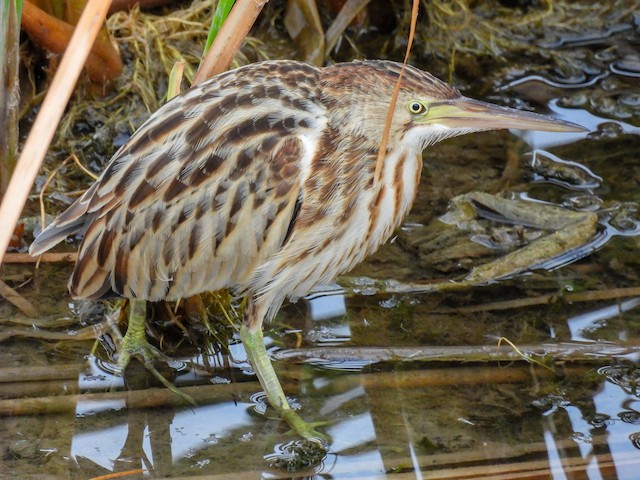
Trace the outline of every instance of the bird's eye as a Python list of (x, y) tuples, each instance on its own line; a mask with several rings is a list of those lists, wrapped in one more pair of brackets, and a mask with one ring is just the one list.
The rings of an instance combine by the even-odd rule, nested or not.
[(420, 102), (416, 101), (413, 101), (408, 104), (408, 109), (411, 113), (415, 115), (422, 114), (427, 110), (424, 104)]

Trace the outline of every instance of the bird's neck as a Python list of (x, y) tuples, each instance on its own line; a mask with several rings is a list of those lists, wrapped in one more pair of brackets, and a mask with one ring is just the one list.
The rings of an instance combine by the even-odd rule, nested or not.
[(421, 152), (414, 149), (396, 148), (386, 153), (382, 164), (379, 178), (373, 182), (373, 198), (370, 209), (370, 228), (367, 240), (369, 253), (376, 251), (379, 245), (387, 241), (409, 212), (415, 199), (422, 169), (422, 157)]

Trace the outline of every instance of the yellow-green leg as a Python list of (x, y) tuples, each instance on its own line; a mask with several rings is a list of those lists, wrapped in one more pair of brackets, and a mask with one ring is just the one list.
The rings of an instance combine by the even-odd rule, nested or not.
[(127, 331), (120, 343), (118, 350), (118, 368), (123, 374), (133, 355), (137, 357), (143, 364), (159, 381), (173, 392), (191, 403), (195, 405), (196, 403), (192, 397), (178, 389), (161, 374), (157, 370), (154, 365), (154, 361), (158, 359), (168, 361), (169, 359), (156, 348), (149, 343), (146, 336), (146, 300), (141, 300), (131, 299), (129, 306), (129, 315)]
[(253, 328), (244, 324), (240, 327), (240, 336), (250, 362), (257, 376), (262, 387), (265, 391), (269, 404), (278, 410), (283, 418), (295, 433), (309, 440), (318, 441), (325, 441), (325, 436), (314, 429), (315, 423), (307, 423), (291, 408), (282, 388), (267, 352), (261, 327)]

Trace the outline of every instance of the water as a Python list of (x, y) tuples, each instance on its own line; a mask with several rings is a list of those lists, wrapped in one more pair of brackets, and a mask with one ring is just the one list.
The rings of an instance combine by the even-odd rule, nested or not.
[[(28, 382), (13, 378), (1, 385), (4, 408), (9, 398), (38, 398), (40, 403), (51, 402), (39, 414), (3, 415), (3, 472), (19, 472), (22, 479), (45, 473), (62, 478), (92, 478), (115, 471), (144, 470), (147, 477), (278, 478), (307, 475), (316, 478), (480, 478), (511, 478), (517, 474), (551, 473), (553, 478), (634, 478), (639, 457), (640, 413), (636, 341), (640, 324), (637, 299), (589, 304), (541, 306), (524, 313), (518, 310), (454, 316), (432, 313), (431, 297), (405, 295), (390, 303), (386, 295), (344, 297), (334, 291), (333, 303), (346, 306), (346, 316), (315, 319), (301, 312), (316, 310), (303, 304), (284, 309), (281, 326), (273, 331), (269, 344), (278, 343), (274, 356), (282, 359), (301, 333), (306, 347), (320, 353), (339, 347), (349, 347), (362, 358), (328, 359), (314, 358), (298, 363), (278, 359), (277, 367), (285, 389), (306, 420), (328, 422), (318, 428), (330, 437), (329, 454), (318, 464), (295, 474), (282, 470), (297, 439), (265, 404), (239, 344), (232, 344), (231, 355), (206, 377), (187, 369), (173, 381), (182, 388), (201, 391), (198, 407), (183, 405), (164, 389), (148, 390), (141, 398), (124, 393), (122, 381), (93, 358), (73, 377)], [(505, 335), (519, 345), (570, 342), (575, 349), (594, 343), (598, 348), (549, 362), (550, 370), (523, 362), (368, 361), (368, 349), (394, 346), (441, 347), (448, 345), (496, 345), (486, 334)], [(84, 355), (62, 358), (27, 340), (14, 340), (2, 353), (4, 360), (26, 356), (35, 365), (80, 362)], [(504, 287), (495, 286), (492, 294), (476, 293), (469, 303), (486, 302)], [(629, 346), (616, 354), (606, 354), (607, 345)]]

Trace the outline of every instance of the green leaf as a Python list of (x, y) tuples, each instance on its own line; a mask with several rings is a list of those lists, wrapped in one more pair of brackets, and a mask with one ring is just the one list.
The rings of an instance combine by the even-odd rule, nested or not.
[(235, 2), (235, 0), (219, 0), (214, 13), (203, 55), (208, 51), (229, 13)]

